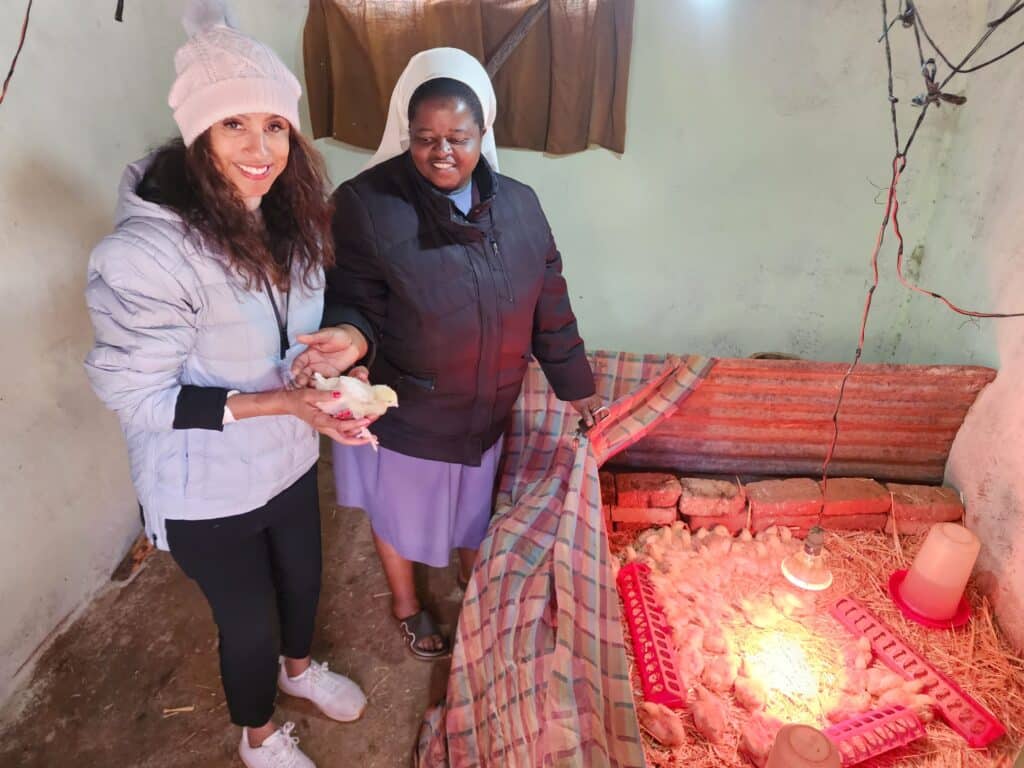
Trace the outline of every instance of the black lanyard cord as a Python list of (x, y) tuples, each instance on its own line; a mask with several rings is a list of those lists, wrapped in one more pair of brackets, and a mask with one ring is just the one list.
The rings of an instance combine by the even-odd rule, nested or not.
[(282, 360), (286, 359), (287, 351), (290, 347), (290, 343), (288, 335), (288, 314), (290, 299), (290, 292), (284, 292), (284, 313), (283, 317), (273, 294), (272, 286), (265, 274), (263, 280), (265, 289), (272, 307), (279, 332), (280, 358)]
[[(285, 360), (290, 346), (288, 331), (288, 317), (290, 301), (290, 290), (281, 292), (284, 298), (284, 310), (283, 317), (275, 299), (270, 281), (265, 273), (262, 276), (265, 289), (273, 310), (279, 333), (279, 352), (281, 360)], [(287, 271), (290, 279), (294, 253), (290, 251), (287, 262)]]

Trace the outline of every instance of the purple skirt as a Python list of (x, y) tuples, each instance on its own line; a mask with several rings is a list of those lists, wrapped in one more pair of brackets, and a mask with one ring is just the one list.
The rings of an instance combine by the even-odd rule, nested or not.
[(493, 489), (503, 443), (502, 438), (482, 455), (481, 465), (477, 467), (407, 456), (382, 447), (375, 453), (370, 446), (346, 446), (334, 442), (332, 449), (336, 494), (339, 505), (363, 509), (367, 513), (374, 533), (389, 544), (405, 559), (437, 567), (447, 567), (453, 548), (477, 549), (484, 538), (492, 512)]

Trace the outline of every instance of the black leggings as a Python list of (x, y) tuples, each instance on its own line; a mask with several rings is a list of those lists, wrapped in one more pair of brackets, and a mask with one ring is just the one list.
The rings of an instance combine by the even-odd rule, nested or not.
[(238, 516), (196, 521), (166, 520), (168, 543), (172, 556), (184, 572), (198, 583), (210, 605), (218, 629), (221, 675), (232, 722), (240, 726), (259, 727), (270, 721), (274, 710), (279, 653), (292, 659), (309, 656), (321, 580), (321, 535), (316, 466), (262, 507)]

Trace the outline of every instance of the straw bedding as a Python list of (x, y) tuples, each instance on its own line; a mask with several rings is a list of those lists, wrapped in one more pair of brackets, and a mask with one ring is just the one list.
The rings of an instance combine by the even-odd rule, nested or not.
[[(683, 571), (661, 550), (673, 548), (668, 533), (657, 538), (649, 531), (638, 534), (611, 534), (612, 549), (621, 562), (638, 558), (651, 564), (665, 604), (674, 626), (687, 623), (680, 606), (705, 614), (697, 624), (719, 624), (733, 654), (742, 661), (741, 674), (767, 676), (766, 714), (783, 722), (802, 722), (826, 728), (849, 703), (849, 695), (842, 692), (847, 677), (858, 674), (854, 638), (827, 613), (830, 603), (843, 594), (851, 594), (1001, 721), (1008, 733), (985, 750), (971, 750), (962, 738), (937, 718), (927, 724), (927, 737), (860, 764), (871, 768), (1010, 768), (1024, 743), (1024, 660), (1015, 655), (995, 623), (989, 604), (972, 581), (966, 590), (974, 615), (962, 630), (934, 631), (905, 620), (888, 597), (886, 585), (891, 571), (908, 566), (924, 537), (895, 538), (876, 532), (833, 532), (826, 539), (827, 562), (834, 576), (834, 586), (819, 595), (810, 615), (783, 617), (766, 627), (753, 626), (737, 605), (749, 609), (752, 602), (771, 603), (771, 595), (787, 589), (781, 574), (759, 571), (756, 557), (748, 569), (728, 569), (729, 579), (710, 586), (687, 573), (711, 570), (693, 559)], [(687, 733), (683, 745), (670, 749), (661, 745), (644, 728), (645, 755), (652, 768), (749, 768), (753, 763), (741, 749), (741, 731), (750, 729), (751, 714), (737, 703), (734, 693), (720, 693), (728, 716), (718, 744), (711, 744), (695, 727), (692, 706), (678, 715)], [(711, 593), (720, 610), (697, 597), (675, 600), (673, 584), (694, 577), (699, 592)], [(780, 557), (798, 546), (796, 541), (776, 544), (775, 557), (767, 556), (761, 565), (774, 569)], [(644, 699), (635, 667), (632, 686), (638, 709)], [(876, 680), (888, 669), (877, 658), (869, 665)], [(708, 675), (683, 673), (684, 679), (703, 687)], [(701, 549), (709, 539), (694, 538), (680, 548)], [(733, 552), (752, 552), (756, 541), (734, 545)], [(927, 719), (931, 708), (916, 707)], [(708, 563), (722, 562), (722, 557), (708, 557)], [(870, 706), (878, 706), (878, 697), (872, 695)]]

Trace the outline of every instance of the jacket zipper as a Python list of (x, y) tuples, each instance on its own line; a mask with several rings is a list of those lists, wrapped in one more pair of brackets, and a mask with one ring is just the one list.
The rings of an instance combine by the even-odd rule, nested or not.
[(434, 391), (436, 388), (436, 377), (423, 377), (405, 373), (398, 376), (396, 384), (403, 381), (407, 381), (420, 388), (427, 391)]
[(508, 299), (509, 303), (514, 303), (514, 296), (508, 271), (500, 253), (498, 243), (493, 237), (489, 236), (489, 239), (492, 250), (504, 277)]

